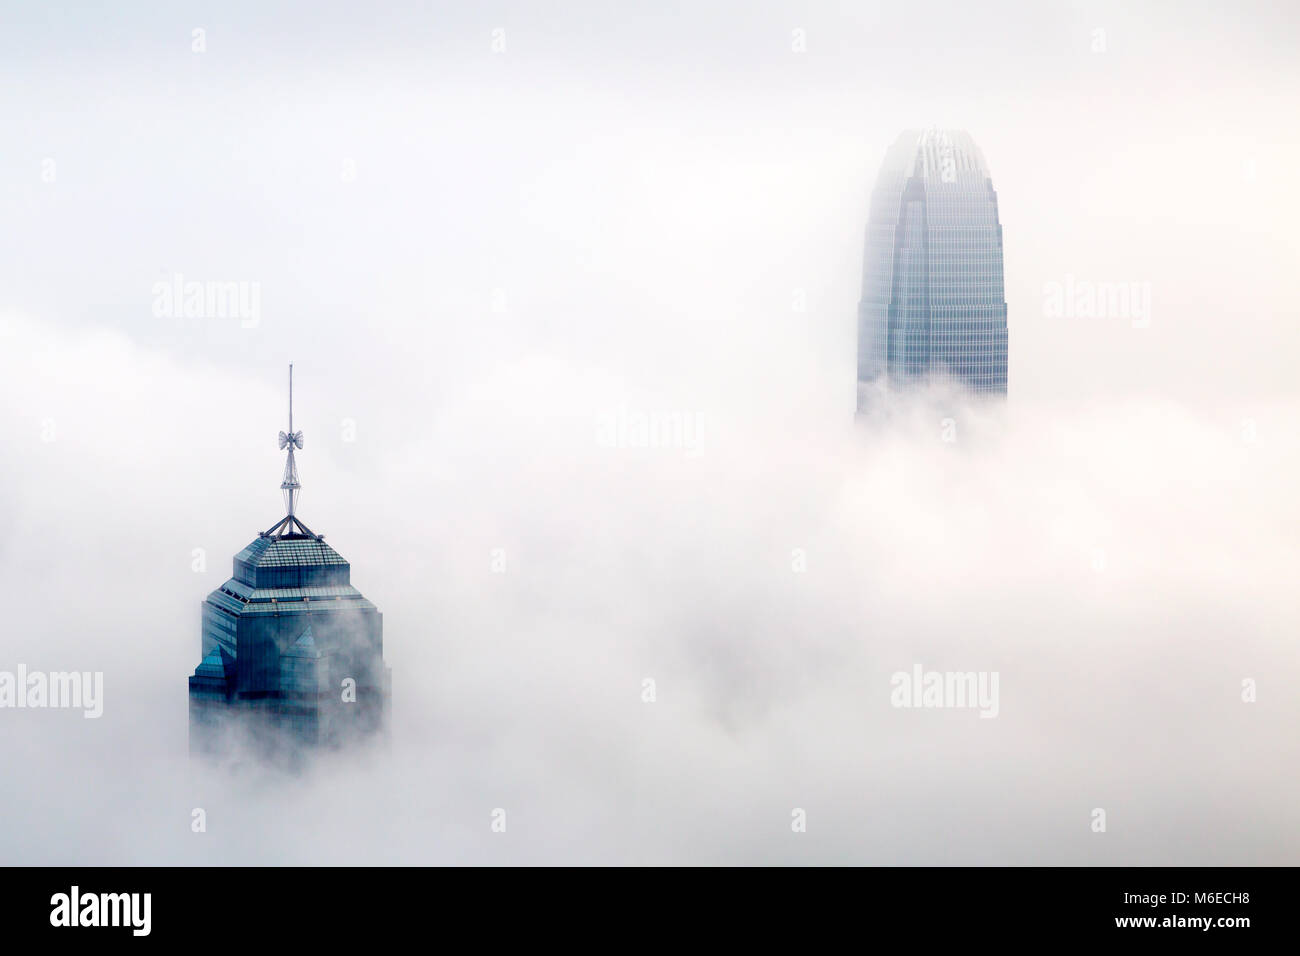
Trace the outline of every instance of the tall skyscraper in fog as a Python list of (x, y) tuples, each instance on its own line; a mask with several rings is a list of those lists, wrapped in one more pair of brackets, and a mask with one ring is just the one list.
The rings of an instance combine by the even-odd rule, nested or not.
[(350, 564), (296, 516), (300, 486), (294, 451), (303, 447), (302, 432), (292, 430), (292, 366), (290, 368), (289, 432), (279, 432), (279, 446), (287, 452), (282, 488), (287, 514), (234, 556), (232, 577), (208, 595), (202, 607), (201, 662), (189, 680), (190, 751), (213, 752), (225, 749), (232, 733), (266, 755), (292, 754), (305, 744), (333, 743), (386, 730), (390, 705), (391, 672), (383, 660), (382, 613), (350, 583)]
[(1003, 245), (997, 198), (983, 155), (968, 134), (959, 130), (906, 130), (888, 151), (872, 195), (866, 238), (858, 336), (858, 411), (869, 409), (875, 396), (888, 389), (905, 389), (942, 373), (973, 393), (1006, 394), (1008, 338), (1003, 269)]

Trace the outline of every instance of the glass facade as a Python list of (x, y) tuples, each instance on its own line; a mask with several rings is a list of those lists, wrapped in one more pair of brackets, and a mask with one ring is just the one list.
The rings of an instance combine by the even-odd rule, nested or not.
[(866, 410), (875, 395), (887, 389), (906, 389), (938, 375), (945, 375), (970, 392), (1003, 395), (1007, 392), (1007, 313), (1004, 292), (1002, 235), (996, 195), (983, 156), (967, 133), (933, 129), (905, 131), (888, 151), (873, 192), (866, 235), (858, 343), (858, 410)]
[(201, 662), (189, 680), (191, 749), (196, 752), (220, 752), (233, 728), (250, 733), (267, 754), (293, 750), (303, 744), (332, 743), (387, 730), (392, 678), (383, 658), (382, 614), (350, 583), (350, 564), (318, 536), (295, 533), (283, 535), (262, 534), (234, 557), (232, 577), (209, 595), (202, 607)]

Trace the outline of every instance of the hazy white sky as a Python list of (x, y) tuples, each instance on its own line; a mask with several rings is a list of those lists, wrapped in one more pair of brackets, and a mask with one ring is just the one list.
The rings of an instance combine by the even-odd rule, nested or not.
[[(1296, 608), (1288, 596), (1296, 557), (1297, 137), (1295, 5), (1087, 4), (902, 5), (711, 3), (671, 10), (503, 4), (470, 13), (450, 5), (136, 4), (129, 10), (0, 4), (0, 335), (0, 413), (7, 466), (0, 480), (0, 569), (12, 597), (0, 666), (105, 671), (106, 715), (0, 711), (0, 761), (17, 769), (1, 803), (0, 858), (34, 862), (427, 860), (1296, 863)], [(304, 518), (353, 561), (353, 581), (384, 610), (397, 738), (391, 758), (332, 762), (305, 780), (209, 777), (185, 764), (185, 678), (198, 663), (199, 601), (229, 573), (229, 557), (278, 517), (284, 365), (295, 361)], [(884, 151), (903, 128), (933, 124), (967, 128), (988, 157), (1004, 223), (1011, 359), (1009, 404), (998, 415), (937, 403), (881, 432), (853, 432), (855, 324), (867, 196)], [(917, 663), (1002, 672), (1001, 716), (892, 710), (888, 677)], [(258, 285), (260, 321), (156, 316), (152, 289), (173, 275)], [(1045, 315), (1045, 286), (1068, 280), (1150, 283), (1151, 323)], [(675, 412), (703, 424), (698, 448), (605, 448), (595, 439), (602, 416), (614, 410)], [(511, 810), (510, 834), (493, 842), (488, 812)], [(1111, 832), (1091, 834), (1088, 811), (1112, 807)], [(209, 807), (210, 833), (189, 833), (191, 807)], [(803, 842), (788, 829), (792, 806), (810, 810)], [(1245, 677), (1260, 680), (1258, 703), (1239, 701)], [(658, 680), (659, 702), (640, 703), (643, 678)], [(958, 440), (941, 441), (939, 419), (953, 415)], [(494, 548), (508, 552), (507, 574), (490, 573)]]

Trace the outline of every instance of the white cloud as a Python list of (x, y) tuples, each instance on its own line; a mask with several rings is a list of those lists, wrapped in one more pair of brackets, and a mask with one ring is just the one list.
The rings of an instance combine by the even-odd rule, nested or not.
[[(35, 862), (503, 862), (507, 861), (1292, 863), (1296, 750), (1294, 547), (1295, 402), (1253, 406), (1256, 440), (1242, 441), (1237, 410), (1207, 418), (1170, 402), (1127, 400), (969, 410), (941, 397), (882, 428), (772, 428), (762, 415), (718, 414), (719, 427), (697, 457), (667, 449), (605, 448), (595, 440), (592, 378), (562, 361), (501, 372), (452, 408), (406, 408), (410, 443), (354, 474), (346, 462), (351, 449), (324, 436), (302, 456), (305, 514), (353, 563), (353, 581), (385, 611), (387, 657), (395, 670), (393, 753), (327, 757), (305, 778), (201, 772), (185, 761), (185, 677), (198, 662), (198, 601), (228, 573), (227, 559), (276, 515), (278, 389), (186, 368), (113, 337), (67, 334), (8, 319), (1, 405), (11, 440), (3, 497), (17, 521), (0, 567), (12, 595), (3, 665), (105, 671), (104, 717), (94, 722), (56, 712), (6, 712), (0, 757), (11, 769), (3, 810), (26, 825), (0, 830), (5, 859)], [(1000, 716), (891, 708), (889, 675), (919, 663), (927, 669), (1000, 672)], [(40, 442), (34, 419), (52, 404), (64, 424), (55, 443)], [(490, 573), (489, 551), (500, 546), (511, 556), (506, 574)], [(190, 571), (192, 546), (208, 549), (208, 573)], [(208, 811), (208, 833), (189, 832), (193, 806)], [(791, 808), (807, 809), (808, 833), (790, 832)], [(1095, 806), (1108, 809), (1108, 833), (1088, 830)], [(1259, 680), (1259, 702), (1240, 701), (1244, 677)], [(493, 808), (508, 809), (507, 834), (490, 832)], [(940, 418), (957, 418), (957, 441), (941, 440)], [(656, 702), (641, 702), (643, 678), (656, 680)], [(792, 571), (793, 549), (806, 553), (806, 571)]]

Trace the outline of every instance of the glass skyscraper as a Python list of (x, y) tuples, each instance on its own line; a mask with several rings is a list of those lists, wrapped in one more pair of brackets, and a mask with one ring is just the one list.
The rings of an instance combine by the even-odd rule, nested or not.
[(234, 557), (233, 576), (208, 595), (202, 606), (201, 662), (189, 680), (190, 748), (196, 753), (221, 751), (229, 744), (228, 733), (241, 734), (269, 756), (306, 745), (344, 742), (350, 738), (386, 730), (390, 701), (391, 673), (383, 659), (382, 614), (350, 582), (350, 564), (318, 536), (295, 525), (289, 530), (262, 533)]
[(297, 516), (296, 509), (300, 486), (294, 452), (303, 447), (302, 431), (293, 431), (291, 366), (289, 432), (279, 432), (279, 446), (288, 452), (282, 488), (288, 513), (234, 556), (232, 577), (208, 595), (202, 606), (201, 661), (189, 680), (190, 746), (194, 753), (221, 753), (239, 744), (251, 744), (262, 756), (291, 756), (314, 744), (337, 744), (387, 731), (391, 704), (391, 672), (383, 658), (383, 628), (381, 612), (350, 583), (350, 564)]
[(1003, 270), (1003, 246), (997, 199), (984, 157), (967, 132), (931, 129), (905, 131), (888, 151), (872, 195), (866, 237), (858, 335), (858, 411), (868, 410), (874, 397), (887, 390), (902, 390), (943, 375), (972, 393), (1006, 395), (1008, 335)]

